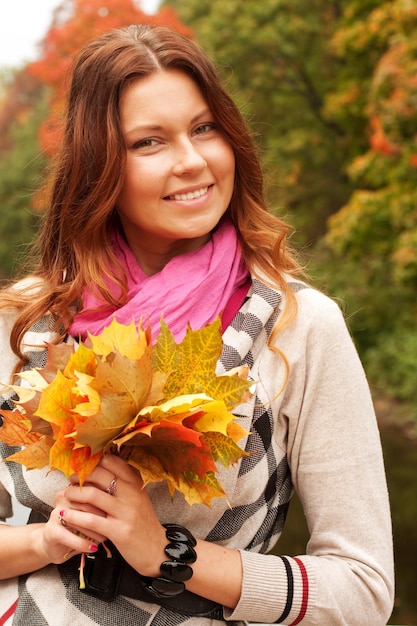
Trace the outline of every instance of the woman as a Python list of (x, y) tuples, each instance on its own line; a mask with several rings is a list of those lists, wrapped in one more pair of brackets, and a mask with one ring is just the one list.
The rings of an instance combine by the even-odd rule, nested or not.
[[(15, 368), (42, 365), (44, 342), (99, 332), (115, 317), (121, 322), (148, 317), (154, 330), (162, 315), (178, 341), (189, 323), (194, 330), (222, 315), (224, 347), (218, 372), (246, 363), (257, 388), (251, 400), (238, 407), (239, 422), (250, 432), (245, 448), (253, 453), (222, 476), (228, 499), (215, 499), (210, 509), (202, 505), (188, 506), (178, 493), (172, 502), (165, 487), (159, 483), (143, 490), (137, 473), (120, 458), (106, 455), (80, 491), (76, 477), (69, 484), (59, 472), (27, 471), (11, 462), (0, 465), (2, 518), (10, 516), (10, 493), (35, 512), (26, 527), (0, 527), (0, 594), (14, 624), (117, 624), (195, 624), (261, 622), (328, 626), (383, 625), (391, 614), (393, 590), (390, 518), (379, 437), (365, 376), (337, 305), (301, 281), (301, 269), (286, 246), (287, 224), (268, 213), (262, 193), (262, 176), (254, 145), (238, 110), (223, 89), (210, 61), (195, 44), (166, 29), (133, 26), (109, 32), (86, 46), (75, 60), (63, 143), (55, 169), (50, 203), (38, 244), (39, 260), (33, 275), (3, 293), (2, 330), (4, 334), (1, 379), (7, 382)], [(306, 554), (294, 557), (267, 555), (281, 534), (293, 487), (301, 498), (311, 535)], [(82, 551), (100, 565), (87, 575), (90, 595), (79, 591), (77, 569)], [(165, 576), (165, 569), (174, 567), (164, 550), (174, 535), (180, 557), (185, 583), (177, 572)], [(99, 546), (106, 539), (116, 546), (121, 559), (101, 564)], [(5, 393), (3, 407), (11, 404)]]

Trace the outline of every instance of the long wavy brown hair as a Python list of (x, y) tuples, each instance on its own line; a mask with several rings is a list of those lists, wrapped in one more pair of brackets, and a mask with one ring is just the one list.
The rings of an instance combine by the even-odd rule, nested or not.
[[(1, 306), (16, 306), (21, 311), (11, 334), (12, 349), (23, 359), (20, 349), (22, 337), (34, 322), (50, 311), (64, 330), (68, 329), (74, 314), (79, 309), (84, 286), (94, 287), (110, 305), (120, 306), (127, 298), (124, 275), (108, 244), (109, 223), (118, 219), (114, 208), (123, 184), (126, 150), (120, 126), (119, 102), (122, 91), (134, 80), (161, 70), (179, 69), (192, 78), (201, 90), (219, 128), (232, 146), (235, 156), (235, 185), (228, 212), (237, 229), (248, 270), (283, 289), (287, 304), (278, 326), (284, 326), (295, 314), (295, 299), (282, 274), (300, 276), (302, 270), (287, 244), (289, 226), (268, 211), (263, 194), (263, 180), (257, 147), (239, 110), (223, 87), (213, 64), (194, 42), (166, 28), (130, 26), (109, 31), (84, 47), (74, 61), (62, 144), (53, 168), (49, 185), (50, 195), (41, 230), (34, 245), (37, 257), (31, 274), (39, 279), (40, 287), (29, 292), (18, 284), (2, 292)], [(110, 292), (104, 279), (107, 274), (120, 286), (118, 299)], [(115, 267), (120, 269), (115, 277)]]

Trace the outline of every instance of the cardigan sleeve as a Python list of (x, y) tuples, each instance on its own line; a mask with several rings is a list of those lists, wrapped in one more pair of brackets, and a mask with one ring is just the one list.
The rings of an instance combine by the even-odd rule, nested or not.
[(4, 392), (4, 385), (9, 385), (12, 381), (12, 373), (18, 361), (17, 357), (13, 352), (10, 345), (10, 336), (16, 317), (15, 311), (6, 308), (0, 315), (0, 346), (1, 350), (0, 365), (0, 394)]
[[(17, 314), (12, 310), (7, 309), (2, 311), (0, 318), (0, 345), (1, 349), (0, 368), (0, 398), (3, 398), (2, 402), (6, 397), (11, 395), (5, 386), (12, 382), (12, 375), (18, 359), (14, 354), (10, 346), (10, 334)], [(12, 516), (12, 501), (9, 493), (4, 484), (0, 482), (0, 522)], [(4, 446), (0, 443), (0, 481), (2, 478), (2, 474), (6, 475), (5, 465), (2, 462), (3, 456), (1, 452)]]
[[(299, 306), (298, 317), (294, 324), (280, 335), (277, 343), (288, 359), (290, 366), (289, 380), (278, 404), (275, 436), (287, 442), (287, 454), (294, 486), (301, 500), (310, 533), (305, 555), (283, 557), (242, 552), (243, 582), (241, 598), (235, 610), (226, 612), (226, 618), (313, 626), (385, 626), (392, 610), (393, 598), (393, 557), (390, 513), (379, 433), (366, 378), (341, 312), (335, 303), (317, 291), (305, 289), (298, 294)], [(258, 371), (260, 379), (271, 377), (277, 370), (276, 356), (266, 349)]]

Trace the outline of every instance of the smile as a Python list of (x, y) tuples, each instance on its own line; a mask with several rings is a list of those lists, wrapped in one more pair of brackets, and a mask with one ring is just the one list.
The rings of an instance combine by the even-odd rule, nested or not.
[(181, 201), (192, 200), (200, 197), (206, 194), (208, 190), (208, 187), (204, 187), (202, 188), (191, 192), (180, 194), (176, 194), (172, 196), (168, 196), (168, 199), (171, 200)]

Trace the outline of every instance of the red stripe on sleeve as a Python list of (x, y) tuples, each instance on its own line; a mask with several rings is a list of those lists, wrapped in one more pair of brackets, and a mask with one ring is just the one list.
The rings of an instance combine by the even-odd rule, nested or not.
[(295, 621), (294, 620), (290, 626), (294, 626), (300, 623), (306, 614), (308, 602), (309, 592), (309, 588), (307, 572), (303, 562), (298, 558), (294, 558), (294, 560), (298, 565), (300, 569), (302, 580), (302, 602), (299, 614)]
[(13, 615), (15, 611), (17, 606), (18, 601), (17, 599), (1, 617), (0, 615), (0, 626), (4, 626), (9, 618)]

